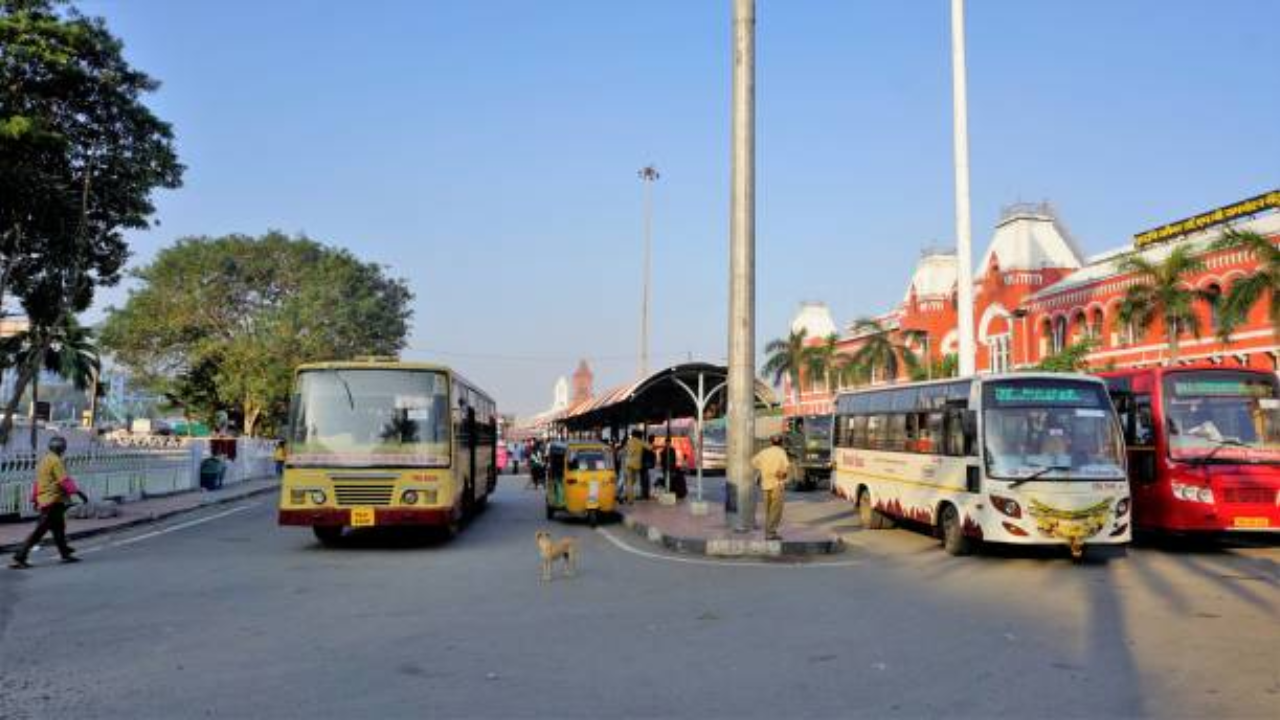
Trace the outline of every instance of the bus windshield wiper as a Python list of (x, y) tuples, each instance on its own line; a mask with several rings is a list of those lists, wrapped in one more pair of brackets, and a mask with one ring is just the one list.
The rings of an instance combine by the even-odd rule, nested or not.
[(342, 372), (339, 370), (335, 370), (335, 376), (339, 381), (344, 389), (347, 397), (350, 408), (353, 412), (355, 410), (353, 394), (346, 379), (342, 376)]
[(1014, 488), (1043, 476), (1049, 472), (1055, 470), (1071, 470), (1071, 465), (1048, 465), (1046, 466), (1038, 466), (1036, 471), (1024, 477), (1018, 478), (1012, 481), (1009, 487)]
[(1224, 438), (1220, 440), (1210, 440), (1216, 444), (1211, 451), (1204, 456), (1188, 458), (1186, 462), (1193, 464), (1208, 464), (1212, 462), (1217, 453), (1226, 447), (1249, 447), (1245, 442), (1232, 438)]

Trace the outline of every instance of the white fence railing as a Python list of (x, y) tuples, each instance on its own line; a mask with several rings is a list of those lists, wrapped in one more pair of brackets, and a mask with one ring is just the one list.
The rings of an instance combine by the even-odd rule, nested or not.
[[(194, 440), (178, 446), (150, 447), (97, 445), (68, 451), (64, 459), (69, 473), (93, 502), (108, 499), (124, 502), (194, 490), (200, 487), (200, 463), (210, 455), (209, 442), (202, 440)], [(41, 455), (28, 452), (0, 452), (0, 516), (30, 516), (35, 512), (29, 500), (36, 466)], [(273, 446), (269, 441), (241, 437), (236, 444), (236, 460), (227, 462), (222, 481), (224, 485), (270, 476), (274, 473)]]

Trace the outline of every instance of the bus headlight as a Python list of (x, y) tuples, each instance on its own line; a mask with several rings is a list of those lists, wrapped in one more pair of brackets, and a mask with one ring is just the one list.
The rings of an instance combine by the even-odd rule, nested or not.
[(1117, 518), (1123, 517), (1129, 512), (1130, 506), (1130, 498), (1123, 498), (1116, 503), (1115, 514)]
[(312, 490), (310, 493), (310, 499), (312, 504), (319, 505), (325, 504), (327, 500), (326, 494), (321, 490)]
[(1015, 500), (991, 494), (990, 498), (993, 505), (999, 512), (1015, 519), (1021, 518), (1022, 514), (1020, 506)]
[(1210, 504), (1214, 502), (1213, 494), (1211, 488), (1177, 483), (1173, 483), (1171, 487), (1173, 495), (1180, 500)]
[(417, 504), (418, 500), (418, 493), (414, 490), (406, 490), (402, 495), (402, 503), (410, 505)]
[(1197, 496), (1198, 501), (1202, 503), (1211, 504), (1214, 502), (1213, 494), (1210, 488), (1207, 487), (1199, 489)]

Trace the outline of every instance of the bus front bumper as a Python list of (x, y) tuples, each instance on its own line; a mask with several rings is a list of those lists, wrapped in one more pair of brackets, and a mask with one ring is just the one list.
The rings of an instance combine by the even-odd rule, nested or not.
[[(373, 508), (374, 519), (373, 526), (445, 525), (455, 518), (455, 512), (450, 508)], [(282, 526), (352, 526), (351, 509), (341, 508), (318, 508), (314, 509), (278, 510), (278, 524)]]

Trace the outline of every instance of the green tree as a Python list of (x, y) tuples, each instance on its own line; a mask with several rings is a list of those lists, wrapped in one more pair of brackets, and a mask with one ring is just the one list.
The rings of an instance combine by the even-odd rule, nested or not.
[(1066, 373), (1087, 371), (1090, 366), (1086, 357), (1097, 348), (1098, 342), (1095, 338), (1085, 338), (1067, 346), (1060, 351), (1046, 356), (1036, 365), (1036, 369), (1041, 371)]
[(794, 402), (799, 403), (800, 397), (800, 385), (802, 374), (811, 368), (812, 348), (806, 345), (807, 330), (801, 329), (797, 331), (792, 331), (786, 339), (775, 339), (766, 345), (765, 350), (767, 357), (761, 372), (767, 377), (771, 377), (774, 385), (779, 385), (784, 377), (789, 378), (792, 389)]
[(1133, 276), (1133, 283), (1127, 287), (1119, 307), (1118, 317), (1121, 323), (1144, 333), (1160, 320), (1164, 329), (1169, 349), (1169, 360), (1176, 360), (1179, 350), (1179, 335), (1185, 330), (1199, 338), (1200, 322), (1195, 310), (1196, 301), (1214, 302), (1213, 298), (1204, 292), (1191, 289), (1189, 285), (1190, 278), (1204, 269), (1204, 261), (1185, 244), (1174, 248), (1163, 261), (1153, 262), (1137, 254), (1125, 256), (1117, 264), (1117, 271)]
[(1245, 250), (1257, 258), (1257, 267), (1251, 274), (1235, 283), (1220, 300), (1218, 333), (1224, 341), (1228, 340), (1233, 332), (1244, 323), (1253, 307), (1265, 299), (1274, 333), (1280, 337), (1280, 251), (1271, 240), (1255, 232), (1231, 229), (1211, 246), (1216, 250)]
[(839, 336), (832, 332), (824, 338), (822, 344), (809, 347), (806, 370), (813, 381), (821, 377), (825, 383), (829, 392), (834, 392), (840, 383), (843, 358), (838, 349)]
[(240, 235), (187, 238), (162, 251), (151, 264), (134, 273), (141, 286), (131, 292), (125, 307), (111, 310), (103, 330), (102, 342), (143, 385), (163, 394), (190, 417), (211, 422), (219, 409), (237, 418), (246, 434), (273, 430), (286, 412), (293, 368), (302, 362), (348, 359), (358, 355), (397, 355), (406, 343), (412, 295), (403, 281), (387, 277), (380, 266), (361, 262), (347, 251), (324, 246), (308, 239), (271, 232), (259, 238)]
[[(32, 338), (57, 335), (75, 314), (91, 306), (96, 288), (117, 282), (128, 253), (123, 231), (148, 227), (154, 190), (179, 187), (183, 170), (174, 151), (172, 130), (142, 103), (142, 97), (158, 88), (156, 82), (124, 61), (122, 43), (109, 32), (101, 19), (88, 18), (58, 0), (0, 0), (0, 315), (19, 305), (30, 321)], [(5, 404), (12, 411), (34, 375), (18, 371), (16, 386)], [(11, 411), (0, 422), (6, 432), (12, 425)]]
[(921, 363), (912, 373), (912, 381), (918, 381), (942, 379), (958, 376), (958, 353), (949, 353), (925, 363), (923, 359)]
[(921, 361), (906, 343), (908, 339), (919, 336), (919, 331), (905, 330), (898, 333), (901, 340), (893, 338), (894, 333), (877, 320), (864, 318), (855, 321), (852, 333), (855, 337), (861, 336), (862, 342), (856, 351), (849, 356), (847, 372), (860, 379), (870, 381), (880, 374), (890, 383), (895, 382), (903, 368), (910, 375), (918, 370)]
[[(0, 358), (17, 372), (18, 382), (31, 388), (31, 400), (33, 404), (39, 401), (39, 376), (42, 371), (55, 373), (72, 383), (77, 390), (84, 391), (95, 381), (100, 371), (99, 354), (90, 330), (80, 325), (72, 315), (64, 315), (57, 325), (50, 326), (34, 325), (23, 331), (0, 340)], [(13, 417), (22, 394), (15, 394), (10, 398), (0, 425), (0, 445), (6, 444), (12, 431)], [(37, 426), (31, 423), (31, 443), (34, 451), (37, 441)]]

